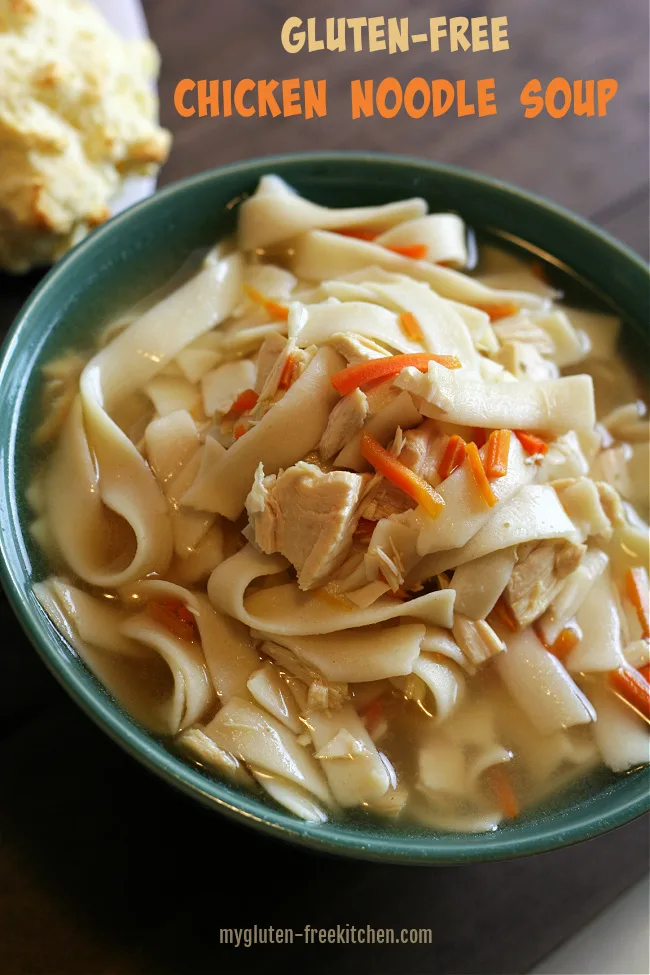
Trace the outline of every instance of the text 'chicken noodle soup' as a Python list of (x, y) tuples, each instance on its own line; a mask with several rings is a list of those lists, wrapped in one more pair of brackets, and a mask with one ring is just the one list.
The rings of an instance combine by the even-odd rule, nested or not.
[(372, 208), (330, 209), (308, 202), (271, 174), (240, 207), (237, 236), (210, 251), (195, 274), (144, 311), (111, 326), (93, 353), (71, 352), (44, 367), (44, 412), (34, 438), (47, 452), (28, 490), (34, 533), (53, 573), (34, 588), (57, 629), (120, 703), (156, 734), (170, 736), (186, 756), (317, 824), (353, 808), (439, 830), (490, 831), (574, 781), (605, 767), (622, 774), (646, 763), (649, 756), (648, 421), (632, 375), (616, 352), (618, 322), (612, 316), (562, 305), (544, 266), (483, 244), (470, 275), (466, 227), (455, 213), (428, 213), (424, 199), (410, 199)]

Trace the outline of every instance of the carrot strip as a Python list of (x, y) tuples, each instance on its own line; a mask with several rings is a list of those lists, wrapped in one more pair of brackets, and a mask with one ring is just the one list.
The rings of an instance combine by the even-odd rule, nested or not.
[(379, 725), (384, 716), (384, 706), (382, 698), (384, 694), (381, 694), (375, 698), (361, 711), (360, 715), (368, 732), (372, 733)]
[(362, 456), (381, 474), (420, 505), (434, 518), (440, 514), (444, 506), (444, 500), (430, 484), (403, 464), (388, 451), (370, 434), (366, 432), (361, 434), (361, 441), (360, 445)]
[(229, 412), (239, 414), (247, 412), (255, 406), (259, 398), (259, 394), (254, 389), (246, 389), (237, 397), (233, 403)]
[(511, 302), (502, 302), (504, 303), (484, 304), (476, 304), (475, 307), (480, 310), (486, 312), (489, 316), (491, 322), (513, 315), (519, 310), (517, 305)]
[(636, 611), (642, 630), (642, 636), (647, 639), (650, 635), (649, 583), (647, 570), (642, 565), (628, 569), (625, 579), (626, 594)]
[(608, 680), (611, 687), (617, 695), (647, 720), (650, 721), (650, 683), (637, 671), (631, 668), (620, 668), (609, 673)]
[(650, 684), (650, 663), (638, 668), (638, 671), (645, 680)]
[(337, 228), (336, 230), (332, 231), (341, 235), (366, 241), (373, 241), (378, 236), (377, 232), (362, 229), (350, 228)]
[(548, 451), (549, 447), (547, 443), (533, 434), (522, 430), (515, 430), (513, 431), (523, 448), (529, 455), (540, 454), (544, 454)]
[(463, 463), (466, 451), (466, 444), (462, 437), (454, 434), (450, 436), (438, 468), (438, 474), (442, 480), (449, 476), (455, 469)]
[(375, 529), (377, 522), (372, 520), (361, 517), (358, 522), (354, 533), (354, 537), (360, 539), (367, 539), (371, 537)]
[(295, 363), (295, 358), (289, 354), (285, 362), (278, 382), (278, 388), (283, 389), (287, 389), (291, 385)]
[(494, 494), (486, 475), (476, 444), (470, 441), (466, 446), (466, 454), (469, 461), (470, 469), (477, 487), (486, 503), (490, 507), (494, 506), (498, 500)]
[(243, 424), (238, 424), (234, 427), (233, 434), (236, 441), (241, 437), (247, 432), (247, 427)]
[(502, 597), (500, 597), (494, 607), (490, 615), (495, 618), (499, 622), (507, 629), (511, 632), (517, 632), (519, 627), (516, 619)]
[(393, 590), (392, 595), (402, 601), (410, 600), (411, 596), (403, 587), (399, 587), (394, 591)]
[(385, 248), (402, 256), (420, 260), (426, 257), (428, 248), (426, 244), (413, 244), (411, 245), (394, 245), (388, 246)]
[(383, 357), (351, 365), (342, 370), (331, 377), (332, 385), (342, 396), (374, 380), (396, 375), (406, 367), (413, 367), (423, 372), (427, 371), (429, 361), (435, 361), (450, 369), (461, 368), (461, 363), (456, 357), (439, 355), (428, 353), (412, 353)]
[(269, 299), (256, 289), (248, 285), (244, 285), (244, 290), (250, 299), (264, 308), (275, 318), (282, 320), (287, 320), (289, 312), (287, 308), (272, 299)]
[(417, 319), (413, 313), (407, 311), (401, 313), (399, 316), (399, 323), (402, 330), (407, 337), (415, 341), (422, 341), (423, 337), (422, 330)]
[(174, 635), (182, 639), (191, 641), (197, 639), (198, 629), (194, 615), (181, 600), (170, 598), (151, 600), (147, 606), (147, 610), (154, 620), (161, 624)]
[(486, 770), (491, 787), (493, 791), (505, 818), (508, 819), (516, 818), (519, 814), (519, 804), (516, 796), (511, 784), (510, 779), (501, 764), (492, 766)]
[(494, 479), (502, 477), (507, 474), (509, 453), (511, 436), (511, 431), (507, 429), (493, 430), (488, 439), (484, 468), (488, 479)]
[(538, 638), (547, 651), (551, 653), (561, 661), (565, 659), (574, 647), (579, 643), (582, 638), (582, 632), (576, 623), (572, 623), (562, 629), (554, 643), (549, 645), (544, 638), (541, 629), (534, 624), (533, 627)]

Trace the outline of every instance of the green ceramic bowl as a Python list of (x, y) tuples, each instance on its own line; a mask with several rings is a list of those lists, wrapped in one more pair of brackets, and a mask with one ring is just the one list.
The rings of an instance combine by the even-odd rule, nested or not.
[(103, 689), (44, 615), (32, 592), (32, 582), (46, 571), (28, 536), (24, 489), (33, 461), (28, 446), (36, 412), (40, 365), (62, 350), (81, 343), (121, 311), (165, 282), (191, 252), (209, 245), (234, 227), (236, 203), (252, 191), (264, 172), (278, 172), (308, 198), (333, 206), (378, 204), (413, 195), (425, 196), (432, 208), (458, 210), (473, 228), (498, 231), (525, 240), (569, 266), (587, 281), (606, 288), (610, 304), (620, 312), (639, 355), (646, 341), (641, 331), (648, 323), (648, 271), (633, 253), (577, 217), (545, 201), (476, 174), (415, 159), (367, 154), (323, 153), (260, 159), (208, 172), (169, 187), (111, 220), (78, 246), (48, 274), (20, 314), (5, 346), (0, 371), (0, 522), (3, 583), (13, 608), (43, 661), (87, 714), (127, 751), (166, 780), (218, 811), (277, 836), (326, 852), (389, 861), (440, 864), (500, 859), (549, 850), (595, 836), (629, 821), (648, 809), (648, 773), (642, 770), (616, 779), (603, 775), (493, 833), (480, 835), (442, 834), (358, 820), (315, 825), (303, 823), (265, 800), (242, 791), (186, 762), (130, 718)]

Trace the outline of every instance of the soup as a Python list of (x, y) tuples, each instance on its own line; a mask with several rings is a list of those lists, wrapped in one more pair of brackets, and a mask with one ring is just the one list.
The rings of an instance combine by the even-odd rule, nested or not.
[(267, 795), (297, 816), (316, 823), (355, 809), (440, 830), (490, 831), (579, 778), (604, 767), (621, 774), (648, 762), (648, 423), (633, 375), (618, 354), (615, 316), (564, 305), (548, 266), (471, 236), (457, 214), (431, 213), (419, 198), (366, 208), (330, 209), (309, 203), (276, 176), (267, 176), (240, 209), (236, 239), (221, 242), (176, 286), (106, 330), (90, 355), (74, 350), (45, 367), (43, 420), (34, 437), (46, 453), (27, 495), (35, 514), (32, 532), (50, 562), (51, 574), (34, 588), (50, 619), (107, 689), (135, 718), (205, 768)]

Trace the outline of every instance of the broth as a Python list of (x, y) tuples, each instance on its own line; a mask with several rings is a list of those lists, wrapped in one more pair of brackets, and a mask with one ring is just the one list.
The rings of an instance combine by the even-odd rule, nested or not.
[[(224, 298), (237, 257), (228, 241), (167, 288), (103, 333), (95, 353), (70, 355), (46, 366), (43, 423), (35, 437), (48, 451), (28, 490), (35, 540), (48, 559), (51, 573), (35, 590), (54, 623), (106, 688), (137, 720), (181, 749), (186, 759), (269, 796), (308, 821), (361, 813), (438, 830), (486, 831), (555, 795), (570, 783), (609, 768), (622, 772), (647, 762), (647, 729), (642, 715), (647, 673), (647, 525), (647, 422), (641, 402), (641, 382), (619, 349), (617, 317), (564, 267), (498, 235), (471, 236), (471, 278), (487, 290), (489, 318), (468, 298), (450, 297), (459, 276), (441, 278), (437, 326), (455, 347), (432, 350), (409, 303), (423, 301), (423, 287), (401, 277), (424, 263), (419, 236), (381, 245), (408, 264), (377, 268), (355, 245), (373, 236), (353, 229), (338, 231), (357, 264), (341, 275), (334, 242), (331, 279), (309, 280), (295, 269), (311, 259), (298, 246), (265, 242), (249, 251), (246, 289)], [(371, 374), (391, 356), (412, 354), (418, 345), (431, 357), (449, 352), (460, 369), (498, 393), (508, 383), (538, 384), (587, 373), (593, 377), (598, 426), (574, 431), (549, 408), (550, 424), (500, 437), (498, 425), (443, 418), (435, 400), (393, 384), (398, 373)], [(206, 494), (206, 480), (238, 444), (287, 403), (312, 370), (312, 385), (301, 412), (259, 442), (261, 454), (277, 453), (275, 472), (224, 471)], [(328, 454), (323, 437), (288, 463), (320, 408), (334, 436), (332, 382), (346, 382), (357, 366), (369, 376), (347, 396), (346, 437)], [(472, 493), (479, 486), (497, 516), (515, 498), (531, 497), (516, 540), (455, 560), (491, 523)], [(469, 492), (462, 515), (446, 530), (452, 542), (439, 544), (426, 505), (451, 506), (455, 495), (439, 493), (457, 472), (458, 491)], [(502, 475), (479, 458), (486, 481), (460, 481), (470, 454), (485, 442), (506, 445)], [(546, 534), (525, 536), (534, 498), (544, 498), (559, 526)], [(335, 327), (309, 324), (336, 314), (365, 314), (370, 304), (378, 324)], [(452, 223), (426, 246), (447, 245), (452, 256), (430, 266), (461, 262)], [(441, 475), (453, 436), (463, 444), (458, 465)], [(371, 461), (365, 431), (393, 450)], [(391, 483), (391, 456), (416, 477)], [(598, 596), (601, 638), (594, 638), (588, 608)], [(517, 469), (520, 482), (504, 499), (493, 494)], [(339, 365), (320, 382), (315, 365), (328, 356)], [(247, 509), (233, 500), (241, 480)], [(128, 344), (137, 327), (149, 340)], [(450, 593), (466, 608), (451, 614)], [(307, 326), (314, 341), (293, 341)], [(429, 574), (418, 568), (424, 558), (434, 559)], [(207, 293), (195, 291), (205, 273)], [(339, 519), (332, 538), (328, 517)]]

